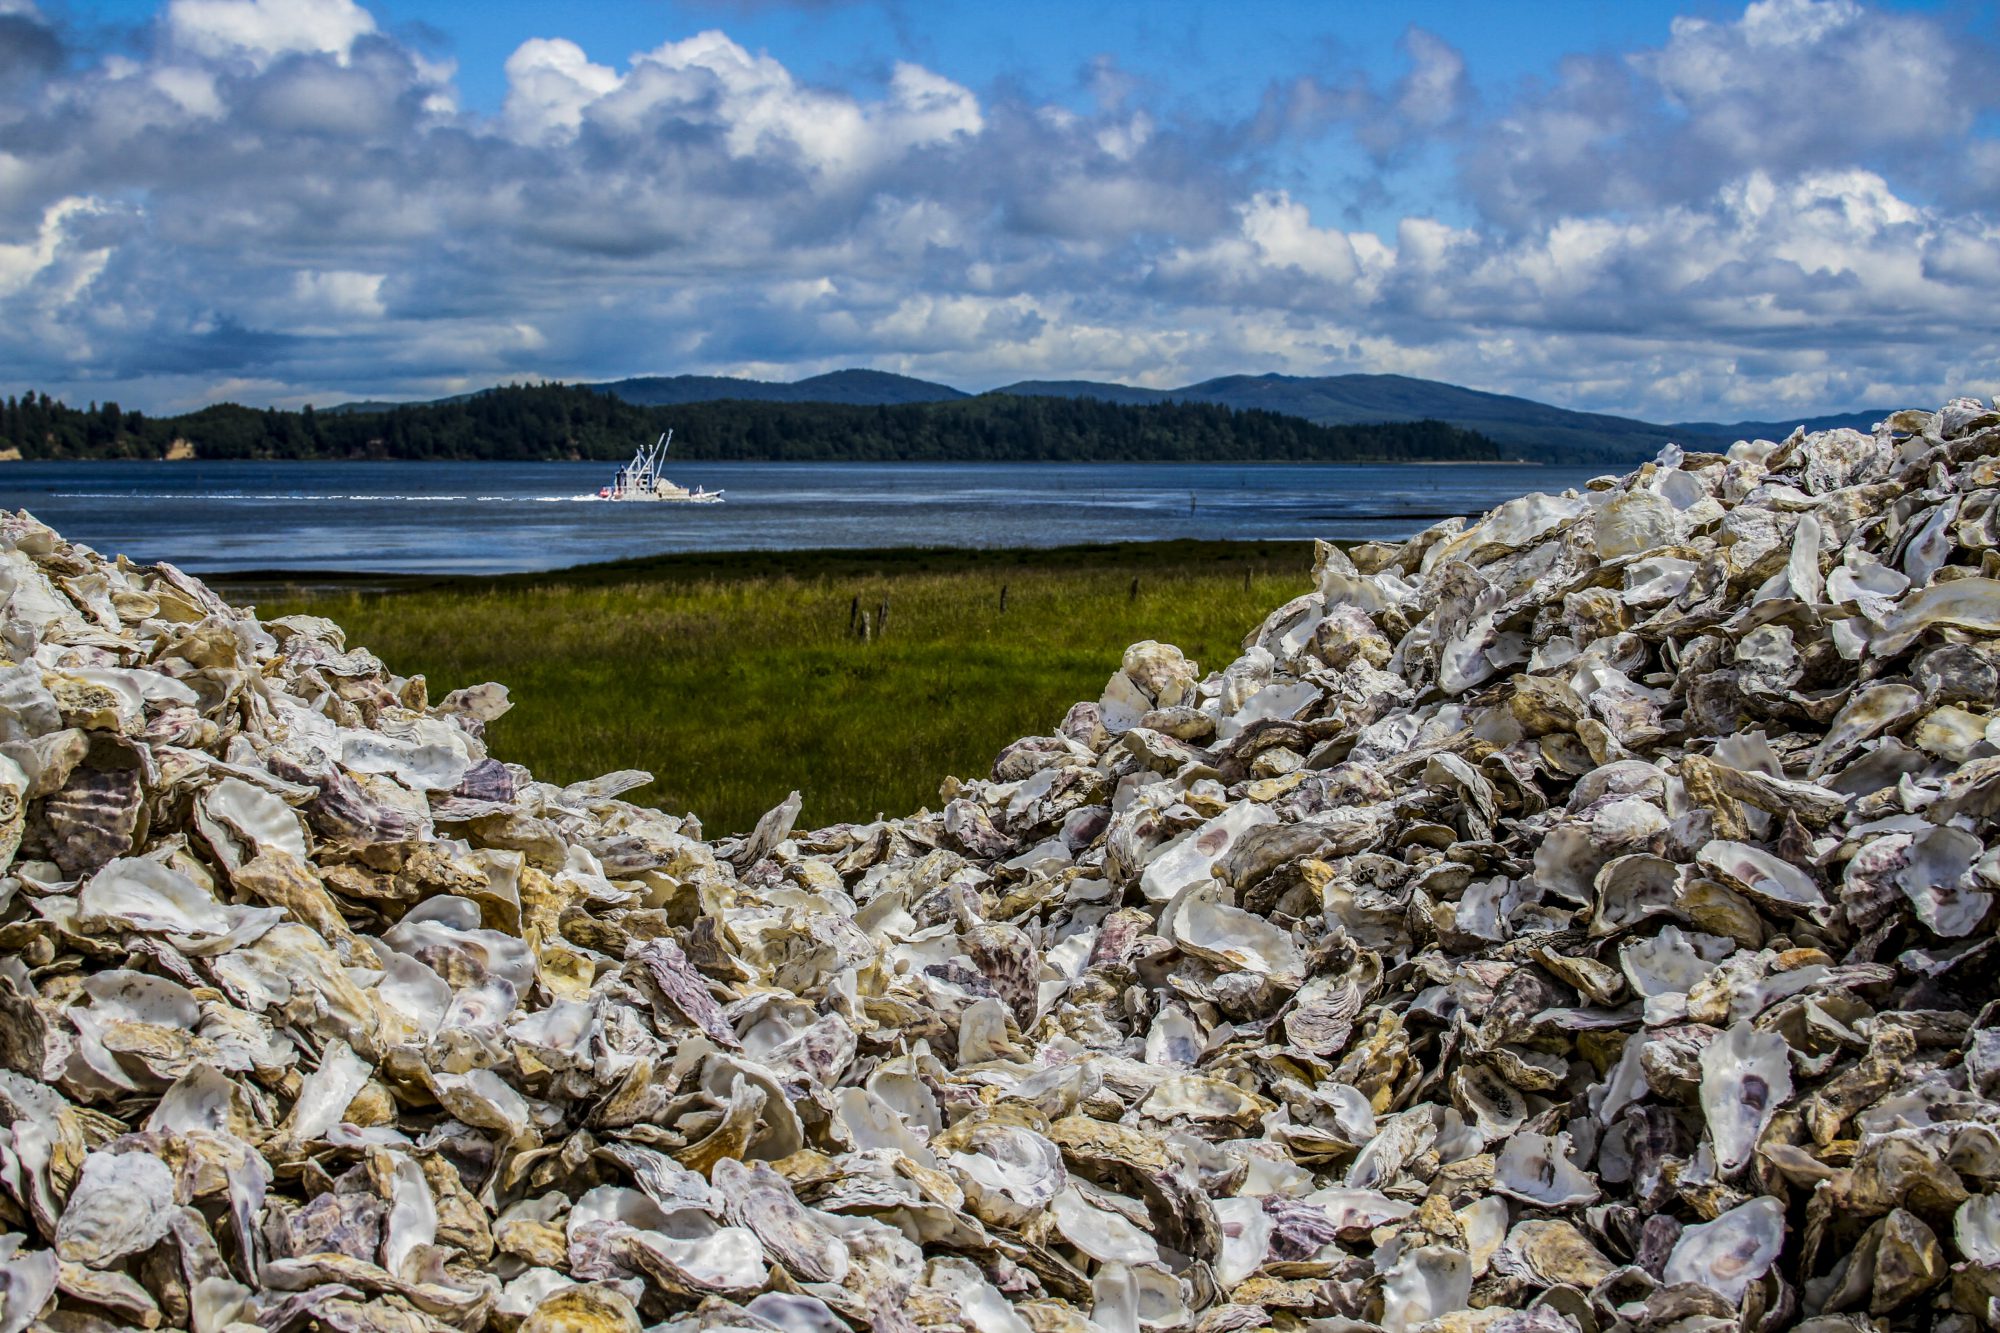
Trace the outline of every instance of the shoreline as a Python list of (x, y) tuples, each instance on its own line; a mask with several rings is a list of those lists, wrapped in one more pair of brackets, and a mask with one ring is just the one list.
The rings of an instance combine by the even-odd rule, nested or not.
[[(691, 456), (674, 459), (674, 464), (799, 467), (881, 467), (885, 466), (960, 467), (1028, 466), (1033, 467), (1147, 466), (1164, 465), (1199, 468), (1286, 467), (1341, 468), (1407, 467), (1538, 467), (1561, 466), (1620, 468), (1630, 470), (1646, 461), (1569, 463), (1540, 459), (1291, 459), (1277, 458), (1193, 460), (1165, 458), (1067, 459), (859, 459), (709, 458)], [(293, 464), (485, 467), (616, 467), (616, 460), (581, 458), (474, 459), (310, 456), (306, 457), (106, 457), (0, 457), (0, 464), (77, 466), (174, 465), (177, 471), (203, 466)]]
[(667, 553), (544, 570), (491, 574), (452, 574), (384, 571), (251, 569), (236, 571), (188, 571), (233, 600), (248, 593), (351, 592), (366, 594), (440, 591), (470, 593), (550, 586), (595, 587), (632, 583), (688, 584), (788, 578), (802, 581), (916, 574), (1006, 573), (1012, 571), (1148, 571), (1190, 563), (1261, 570), (1292, 562), (1310, 568), (1314, 541), (1307, 539), (1167, 539), (1154, 541), (1078, 544), (1038, 547), (832, 547)]

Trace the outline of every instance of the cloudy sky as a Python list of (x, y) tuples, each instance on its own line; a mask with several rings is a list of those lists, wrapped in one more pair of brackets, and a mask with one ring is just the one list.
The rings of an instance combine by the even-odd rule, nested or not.
[(1993, 5), (1843, 0), (1401, 3), (1246, 0), (1079, 6), (1064, 0), (605, 0), (589, 7), (465, 0), (0, 0), (0, 384), (165, 411), (225, 398), (260, 404), (427, 397), (512, 379), (696, 372), (786, 378), (858, 364), (984, 389), (1022, 378), (1088, 377), (1169, 386), (1227, 373), (1398, 372), (1654, 419), (1774, 417), (2000, 393), (2000, 90)]

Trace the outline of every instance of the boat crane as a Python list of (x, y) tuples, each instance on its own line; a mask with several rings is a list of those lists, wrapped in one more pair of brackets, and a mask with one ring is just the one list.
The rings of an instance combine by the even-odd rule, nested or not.
[(654, 446), (641, 446), (630, 461), (617, 470), (611, 485), (601, 488), (597, 499), (616, 501), (667, 501), (697, 503), (719, 503), (723, 497), (722, 490), (710, 491), (698, 486), (691, 490), (670, 481), (662, 475), (662, 465), (671, 444), (672, 430), (662, 434)]

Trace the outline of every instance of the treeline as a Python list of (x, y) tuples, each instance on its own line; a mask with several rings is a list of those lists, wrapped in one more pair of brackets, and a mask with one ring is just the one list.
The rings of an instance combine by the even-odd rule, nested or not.
[(654, 423), (674, 425), (676, 454), (685, 436), (689, 458), (890, 461), (1363, 461), (1498, 459), (1498, 446), (1483, 437), (1436, 421), (1329, 427), (1284, 414), (1194, 402), (1130, 406), (1094, 400), (988, 394), (959, 401), (874, 407), (717, 401), (652, 410)]
[(26, 458), (160, 458), (191, 455), (203, 459), (621, 460), (668, 428), (675, 430), (672, 457), (693, 460), (854, 461), (1470, 461), (1499, 459), (1498, 446), (1482, 435), (1435, 421), (1323, 426), (1286, 414), (1197, 403), (1122, 405), (1097, 400), (986, 395), (952, 402), (879, 406), (722, 401), (659, 407), (639, 407), (581, 386), (542, 384), (498, 388), (456, 400), (371, 411), (257, 410), (226, 403), (175, 417), (152, 418), (108, 403), (75, 410), (40, 393), (7, 398), (0, 410), (0, 444)]

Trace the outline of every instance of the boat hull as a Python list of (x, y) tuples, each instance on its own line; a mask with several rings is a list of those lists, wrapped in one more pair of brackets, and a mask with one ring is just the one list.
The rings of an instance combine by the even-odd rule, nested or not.
[(664, 503), (705, 504), (722, 503), (723, 495), (718, 492), (695, 495), (666, 495), (635, 493), (619, 495), (600, 495), (591, 498), (606, 502), (627, 503)]

